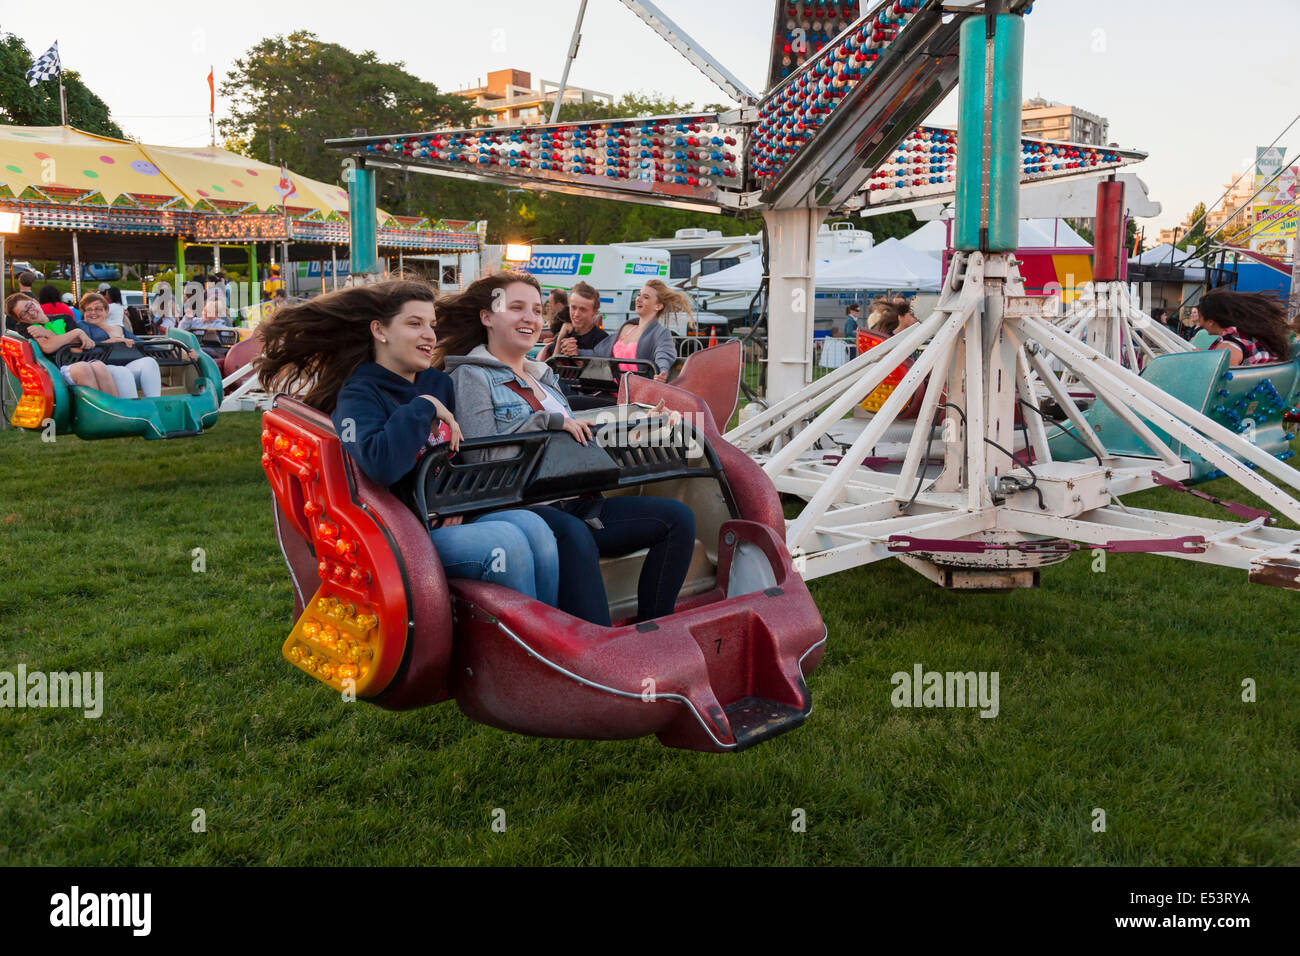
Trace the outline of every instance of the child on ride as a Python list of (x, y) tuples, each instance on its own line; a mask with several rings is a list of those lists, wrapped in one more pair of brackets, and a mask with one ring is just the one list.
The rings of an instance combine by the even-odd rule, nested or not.
[[(504, 272), (477, 279), (463, 292), (439, 299), (441, 341), (439, 352), (452, 376), (466, 435), (471, 438), (534, 431), (564, 431), (584, 445), (593, 437), (590, 425), (575, 419), (551, 368), (526, 357), (536, 343), (543, 323), (540, 285), (531, 274)], [(533, 508), (554, 532), (560, 552), (558, 608), (589, 622), (610, 626), (610, 611), (599, 564), (601, 556), (621, 556), (649, 548), (638, 582), (638, 622), (672, 614), (692, 558), (695, 539), (694, 513), (681, 501), (649, 496), (620, 496), (602, 499), (577, 498)]]
[[(433, 288), (422, 282), (398, 279), (331, 292), (282, 309), (260, 327), (264, 346), (259, 361), (260, 380), (268, 390), (306, 390), (300, 399), (331, 416), (345, 451), (364, 473), (408, 503), (420, 460), (436, 445), (448, 441), (455, 452), (462, 438), (454, 413), (455, 395), (448, 375), (430, 366), (437, 341)], [(430, 534), (447, 575), (499, 583), (554, 607), (559, 569), (555, 538), (541, 518), (528, 510), (492, 512), (465, 524), (458, 518), (447, 519)]]

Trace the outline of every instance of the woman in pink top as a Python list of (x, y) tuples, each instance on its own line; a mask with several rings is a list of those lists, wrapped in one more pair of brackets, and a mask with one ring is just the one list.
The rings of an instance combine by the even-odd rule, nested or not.
[[(635, 359), (652, 363), (655, 368), (655, 380), (665, 382), (677, 356), (675, 341), (670, 330), (661, 320), (671, 315), (684, 313), (690, 321), (694, 319), (691, 299), (679, 291), (670, 288), (659, 279), (648, 281), (637, 296), (635, 308), (638, 316), (637, 322), (627, 322), (618, 331), (617, 335), (605, 339), (590, 350), (578, 349), (579, 355), (630, 360)], [(630, 364), (619, 364), (619, 371), (637, 371), (637, 366)]]

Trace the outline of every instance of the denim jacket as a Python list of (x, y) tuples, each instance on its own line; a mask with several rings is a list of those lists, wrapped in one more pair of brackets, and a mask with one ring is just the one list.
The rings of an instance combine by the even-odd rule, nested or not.
[(491, 355), (485, 346), (478, 346), (467, 356), (447, 356), (446, 365), (456, 389), (456, 416), (466, 440), (525, 431), (560, 430), (566, 417), (571, 417), (568, 404), (560, 390), (555, 372), (542, 363), (527, 361), (524, 368), (566, 411), (562, 413), (543, 410), (535, 412), (525, 398), (509, 387), (512, 382), (525, 390), (529, 386), (506, 365)]

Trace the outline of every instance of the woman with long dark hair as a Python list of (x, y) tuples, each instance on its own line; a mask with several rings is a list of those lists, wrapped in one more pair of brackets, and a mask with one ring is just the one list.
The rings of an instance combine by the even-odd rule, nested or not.
[[(543, 322), (541, 291), (536, 279), (525, 273), (503, 272), (476, 280), (462, 292), (438, 300), (442, 337), (439, 353), (454, 381), (465, 434), (471, 438), (542, 430), (564, 431), (584, 445), (593, 435), (587, 423), (575, 419), (552, 369), (527, 358), (529, 350), (536, 344)], [(610, 611), (599, 564), (601, 556), (621, 556), (649, 548), (638, 582), (638, 622), (672, 613), (691, 561), (696, 536), (693, 512), (680, 501), (649, 496), (621, 496), (606, 499), (576, 498), (534, 508), (556, 535), (560, 564), (558, 608), (584, 620), (609, 627)]]
[(1293, 330), (1288, 322), (1285, 306), (1274, 297), (1260, 293), (1244, 293), (1217, 289), (1205, 294), (1193, 310), (1199, 314), (1200, 326), (1220, 338), (1209, 348), (1229, 351), (1229, 366), (1250, 365), (1288, 361), (1292, 358), (1290, 338)]
[[(258, 328), (264, 344), (258, 363), (260, 381), (267, 390), (302, 391), (301, 400), (331, 416), (345, 451), (366, 475), (408, 503), (420, 461), (434, 446), (447, 441), (455, 452), (462, 437), (454, 412), (457, 403), (449, 377), (431, 365), (438, 337), (433, 288), (424, 282), (397, 279), (334, 291), (278, 311)], [(447, 519), (430, 533), (447, 576), (495, 582), (555, 606), (558, 570), (555, 540), (542, 518), (529, 510), (486, 513), (466, 525), (457, 518)]]

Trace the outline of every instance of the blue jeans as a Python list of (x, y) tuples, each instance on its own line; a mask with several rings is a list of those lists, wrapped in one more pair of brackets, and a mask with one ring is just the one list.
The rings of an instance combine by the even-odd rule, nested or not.
[(646, 496), (619, 496), (600, 501), (597, 517), (602, 527), (594, 528), (568, 509), (576, 508), (581, 515), (583, 504), (565, 503), (559, 506), (540, 506), (534, 509), (553, 530), (559, 552), (560, 572), (557, 607), (581, 619), (606, 627), (610, 626), (609, 606), (599, 565), (600, 556), (622, 556), (645, 547), (649, 549), (638, 582), (638, 622), (672, 614), (691, 562), (695, 537), (694, 512), (677, 500)]
[(431, 533), (431, 538), (447, 576), (496, 583), (556, 607), (559, 570), (556, 540), (543, 519), (532, 511), (512, 510), (486, 514), (467, 524), (436, 528)]

